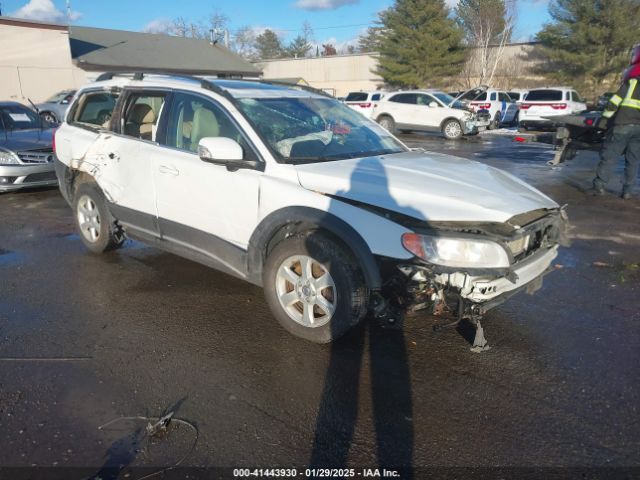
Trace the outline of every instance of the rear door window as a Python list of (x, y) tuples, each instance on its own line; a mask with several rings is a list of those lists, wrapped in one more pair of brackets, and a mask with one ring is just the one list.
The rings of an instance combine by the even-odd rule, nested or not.
[(409, 104), (417, 104), (417, 95), (415, 94), (409, 93), (406, 93), (402, 94), (398, 94), (393, 96), (390, 100), (391, 102)]
[(123, 117), (121, 127), (121, 132), (132, 137), (150, 141), (156, 141), (156, 136), (159, 119), (164, 107), (167, 92), (135, 92), (127, 99), (127, 103)]
[(532, 90), (527, 94), (526, 99), (528, 101), (561, 101), (563, 98), (563, 93), (561, 90), (545, 89), (539, 90)]
[(381, 96), (380, 94), (373, 94), (371, 98), (372, 101), (376, 101), (380, 100)]
[(492, 92), (490, 96), (490, 101), (496, 101), (497, 99), (497, 94), (496, 92)]
[(77, 102), (71, 122), (101, 128), (109, 128), (110, 124), (110, 120), (116, 105), (119, 94), (119, 92), (94, 91), (81, 94)]

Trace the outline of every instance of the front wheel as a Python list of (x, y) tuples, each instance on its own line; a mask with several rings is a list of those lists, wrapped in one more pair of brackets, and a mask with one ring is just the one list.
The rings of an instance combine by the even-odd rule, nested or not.
[(446, 139), (458, 139), (462, 137), (463, 133), (461, 124), (456, 120), (450, 119), (452, 120), (447, 120), (444, 124), (442, 128), (442, 132)]
[(76, 225), (82, 242), (92, 253), (100, 253), (117, 248), (122, 245), (124, 239), (113, 218), (107, 208), (103, 196), (98, 187), (92, 184), (86, 183), (79, 186), (74, 196), (74, 209)]
[(263, 281), (266, 299), (274, 316), (285, 329), (294, 335), (316, 343), (327, 343), (335, 340), (358, 323), (366, 314), (368, 303), (368, 291), (358, 264), (346, 247), (322, 232), (312, 231), (282, 240), (269, 254), (263, 272)]

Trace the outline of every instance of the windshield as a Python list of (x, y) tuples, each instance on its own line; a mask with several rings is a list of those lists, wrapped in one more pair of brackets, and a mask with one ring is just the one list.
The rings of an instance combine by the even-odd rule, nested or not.
[(405, 147), (377, 124), (332, 98), (249, 98), (239, 99), (240, 107), (275, 153), (286, 163), (298, 163), (328, 161), (396, 153), (406, 151)]
[(0, 108), (0, 130), (19, 130), (40, 128), (41, 125), (39, 116), (34, 112), (24, 107), (17, 105), (2, 105)]
[(70, 100), (73, 96), (74, 92), (70, 91), (61, 91), (63, 92), (59, 92), (48, 99), (45, 103), (59, 103), (65, 99)]
[(446, 105), (448, 106), (451, 105), (454, 100), (454, 98), (447, 94), (443, 92), (431, 92), (431, 94)]

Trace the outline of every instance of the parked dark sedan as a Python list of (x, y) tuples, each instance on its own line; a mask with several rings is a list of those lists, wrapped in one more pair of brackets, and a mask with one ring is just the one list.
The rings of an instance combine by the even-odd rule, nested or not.
[(54, 155), (52, 147), (53, 131), (48, 123), (44, 122), (36, 112), (16, 102), (0, 102), (0, 192), (15, 190), (22, 188), (31, 187), (57, 185), (57, 180), (54, 169)]

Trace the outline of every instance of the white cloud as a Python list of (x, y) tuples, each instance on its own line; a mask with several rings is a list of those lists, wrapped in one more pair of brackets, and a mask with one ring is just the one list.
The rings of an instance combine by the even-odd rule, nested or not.
[(319, 10), (332, 10), (337, 9), (343, 6), (349, 5), (358, 4), (360, 0), (296, 0), (295, 7), (306, 10), (316, 11)]
[(173, 25), (172, 21), (168, 19), (164, 18), (158, 18), (153, 20), (148, 23), (143, 27), (142, 31), (146, 33), (166, 33), (170, 31)]
[[(67, 15), (64, 11), (57, 9), (52, 0), (30, 0), (23, 6), (10, 15), (14, 17), (46, 22), (61, 23), (67, 23)], [(80, 13), (75, 11), (71, 11), (69, 20), (74, 21), (81, 17)]]

